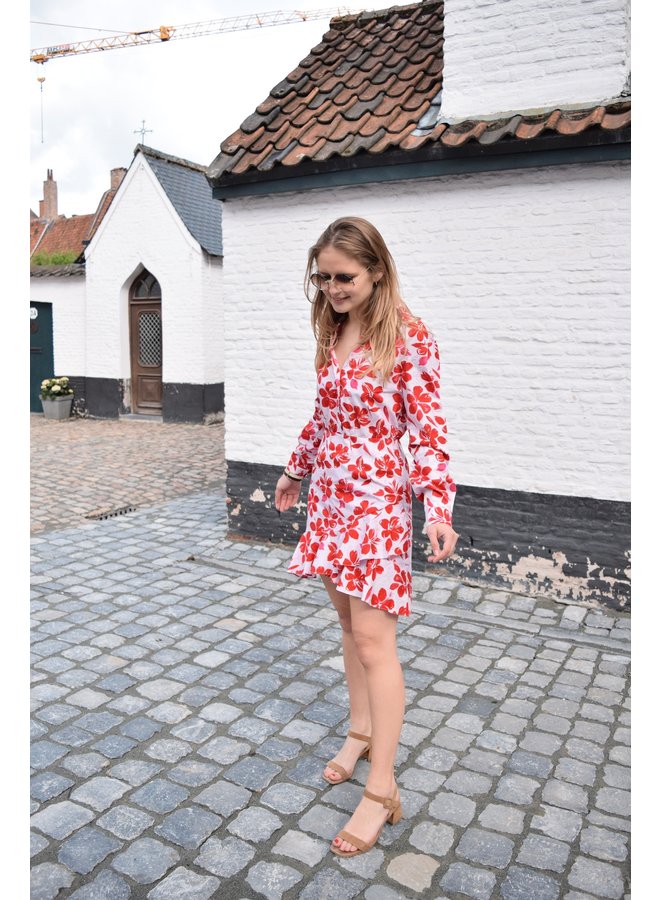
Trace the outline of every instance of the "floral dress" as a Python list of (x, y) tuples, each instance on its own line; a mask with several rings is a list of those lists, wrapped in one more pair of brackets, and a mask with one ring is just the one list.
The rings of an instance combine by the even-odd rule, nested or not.
[[(299, 577), (328, 576), (338, 589), (375, 607), (401, 616), (410, 614), (412, 580), (411, 567), (412, 535), (411, 491), (424, 502), (426, 523), (451, 523), (456, 486), (447, 470), (446, 424), (441, 412), (438, 344), (421, 320), (411, 318), (403, 327), (406, 336), (398, 339), (393, 374), (385, 382), (369, 373), (368, 342), (355, 349), (340, 367), (332, 348), (330, 362), (318, 371), (314, 414), (302, 431), (286, 468), (301, 478), (312, 472), (307, 501), (307, 522), (288, 569)], [(399, 441), (407, 431), (413, 464), (410, 469)]]

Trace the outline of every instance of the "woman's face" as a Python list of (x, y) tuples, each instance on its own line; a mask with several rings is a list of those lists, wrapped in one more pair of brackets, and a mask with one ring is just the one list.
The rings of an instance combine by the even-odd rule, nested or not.
[(335, 278), (323, 285), (322, 289), (334, 310), (339, 313), (349, 313), (349, 318), (359, 320), (361, 311), (365, 306), (373, 291), (373, 283), (378, 280), (379, 275), (367, 269), (357, 260), (334, 247), (328, 246), (319, 252), (316, 262), (316, 271), (325, 278), (330, 278), (337, 275), (350, 275), (354, 283), (343, 283)]

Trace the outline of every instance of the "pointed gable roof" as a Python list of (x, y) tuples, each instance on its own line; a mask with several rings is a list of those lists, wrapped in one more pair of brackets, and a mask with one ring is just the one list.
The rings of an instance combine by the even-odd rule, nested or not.
[(222, 237), (222, 211), (221, 202), (212, 198), (212, 189), (206, 177), (206, 167), (190, 161), (166, 154), (153, 148), (140, 144), (135, 149), (135, 155), (142, 153), (168, 198), (188, 230), (206, 252), (213, 256), (223, 256)]

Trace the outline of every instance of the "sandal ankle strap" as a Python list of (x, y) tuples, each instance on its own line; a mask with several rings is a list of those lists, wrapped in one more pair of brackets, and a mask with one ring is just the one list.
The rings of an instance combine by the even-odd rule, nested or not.
[(387, 809), (391, 810), (400, 805), (400, 800), (397, 800), (393, 797), (383, 797), (376, 795), (365, 789), (363, 793), (364, 797), (380, 803)]
[(371, 736), (364, 735), (351, 730), (348, 731), (348, 736), (362, 741), (369, 742), (371, 741)]

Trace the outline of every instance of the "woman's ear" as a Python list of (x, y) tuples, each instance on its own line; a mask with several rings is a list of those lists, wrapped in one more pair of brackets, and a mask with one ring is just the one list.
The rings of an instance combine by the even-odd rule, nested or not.
[(385, 272), (376, 270), (374, 273), (373, 280), (373, 282), (374, 288), (382, 278)]

